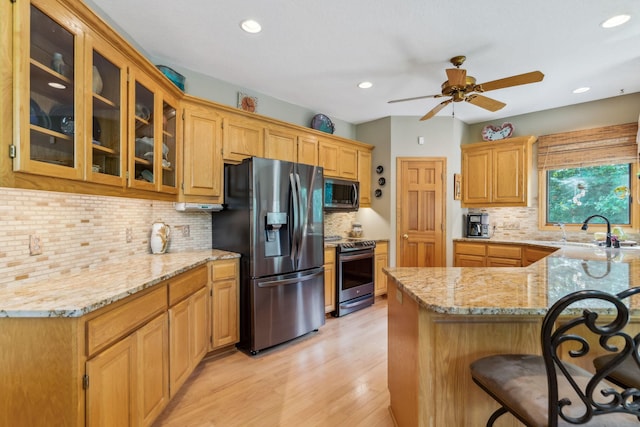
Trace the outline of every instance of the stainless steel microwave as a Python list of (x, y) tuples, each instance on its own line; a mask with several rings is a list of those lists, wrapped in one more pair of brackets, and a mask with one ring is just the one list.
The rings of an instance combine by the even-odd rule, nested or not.
[(324, 199), (323, 208), (327, 211), (356, 211), (359, 207), (359, 182), (353, 181), (330, 178), (324, 178)]

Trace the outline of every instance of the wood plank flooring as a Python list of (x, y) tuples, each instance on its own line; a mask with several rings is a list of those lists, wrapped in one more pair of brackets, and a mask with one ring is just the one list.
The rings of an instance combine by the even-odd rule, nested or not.
[(373, 306), (340, 318), (327, 317), (325, 326), (296, 340), (259, 353), (252, 357), (240, 351), (203, 361), (156, 421), (153, 427), (216, 427), (255, 426), (266, 427), (333, 426), (394, 427), (389, 410), (389, 396), (387, 385), (387, 299), (378, 297)]

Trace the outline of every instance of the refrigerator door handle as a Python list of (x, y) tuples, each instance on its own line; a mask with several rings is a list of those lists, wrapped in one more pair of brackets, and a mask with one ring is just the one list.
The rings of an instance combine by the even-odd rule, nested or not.
[(308, 275), (281, 280), (273, 279), (275, 280), (262, 281), (256, 284), (260, 288), (266, 288), (292, 284), (308, 281), (313, 279), (324, 274), (324, 269)]
[(298, 200), (298, 210), (300, 215), (298, 223), (298, 242), (297, 244), (299, 249), (296, 262), (298, 267), (302, 256), (302, 252), (300, 248), (304, 248), (304, 229), (307, 223), (306, 206), (303, 206), (302, 195), (301, 191), (302, 187), (300, 180), (300, 175), (296, 172), (295, 177), (298, 190), (297, 192)]
[(298, 261), (299, 243), (297, 235), (299, 228), (300, 214), (299, 209), (300, 209), (298, 193), (299, 193), (298, 187), (296, 185), (296, 181), (292, 172), (289, 175), (292, 192), (292, 199), (293, 221), (293, 228), (291, 238), (292, 239), (291, 246), (291, 258), (295, 265), (296, 269), (298, 268)]

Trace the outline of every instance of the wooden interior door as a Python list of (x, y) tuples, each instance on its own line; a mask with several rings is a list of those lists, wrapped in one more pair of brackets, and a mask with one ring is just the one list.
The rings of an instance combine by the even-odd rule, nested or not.
[(445, 181), (446, 165), (446, 158), (398, 158), (397, 163), (398, 184), (397, 193), (397, 255), (396, 266), (422, 267), (445, 266), (446, 262), (445, 253), (445, 205), (446, 185)]

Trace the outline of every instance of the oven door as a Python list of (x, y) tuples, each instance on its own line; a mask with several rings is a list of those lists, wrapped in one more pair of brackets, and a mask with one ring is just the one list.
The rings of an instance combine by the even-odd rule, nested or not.
[(373, 294), (374, 290), (374, 254), (373, 247), (361, 250), (348, 252), (339, 252), (337, 258), (337, 266), (336, 270), (337, 278), (337, 302), (342, 302), (361, 297), (368, 294)]

